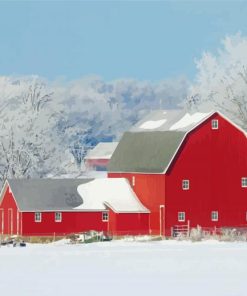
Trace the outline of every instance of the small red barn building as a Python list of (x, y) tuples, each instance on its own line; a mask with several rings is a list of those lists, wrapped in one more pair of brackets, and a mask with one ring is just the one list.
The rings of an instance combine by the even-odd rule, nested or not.
[(88, 171), (107, 171), (107, 167), (110, 159), (118, 144), (118, 142), (99, 142), (93, 149), (89, 150), (87, 154), (84, 159), (85, 166)]
[[(92, 230), (109, 232), (115, 235), (129, 234), (133, 235), (138, 234), (147, 234), (149, 231), (149, 211), (140, 203), (127, 180), (123, 179), (116, 180), (104, 179), (95, 180), (91, 179), (9, 179), (5, 183), (1, 193), (0, 204), (0, 234), (32, 236), (64, 235)], [(121, 190), (117, 192), (116, 187)]]
[(190, 114), (159, 111), (151, 115), (124, 134), (110, 161), (108, 169), (108, 178), (127, 178), (132, 185), (133, 189), (140, 200), (150, 211), (150, 233), (155, 234), (170, 235), (175, 226), (190, 223), (191, 228), (199, 225), (203, 227), (238, 227), (247, 226), (247, 142), (246, 133), (230, 120), (217, 111), (207, 114), (200, 113)]

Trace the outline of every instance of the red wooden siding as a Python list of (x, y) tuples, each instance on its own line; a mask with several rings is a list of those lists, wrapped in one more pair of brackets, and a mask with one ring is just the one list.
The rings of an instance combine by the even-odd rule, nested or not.
[(140, 235), (149, 234), (149, 214), (147, 213), (116, 213), (111, 210), (109, 212), (109, 232), (113, 234), (114, 235), (122, 236), (123, 235)]
[(23, 235), (53, 235), (54, 233), (57, 235), (63, 235), (73, 233), (77, 233), (91, 230), (100, 231), (107, 231), (108, 226), (108, 222), (102, 222), (102, 212), (62, 212), (62, 222), (55, 222), (55, 212), (42, 212), (42, 222), (35, 222), (33, 212), (24, 212), (22, 217), (23, 219)]
[(132, 184), (132, 177), (135, 177), (135, 185), (132, 187), (135, 192), (137, 196), (144, 206), (151, 211), (150, 216), (150, 234), (160, 234), (160, 206), (165, 204), (165, 174), (148, 174), (126, 173), (108, 173), (108, 177), (113, 178), (120, 178), (120, 177), (128, 179), (130, 184)]
[[(198, 225), (206, 227), (220, 227), (229, 226), (234, 227), (243, 226), (247, 226), (246, 220), (247, 202), (247, 188), (241, 188), (241, 177), (247, 176), (247, 143), (246, 136), (230, 123), (219, 115), (215, 114), (214, 116), (206, 121), (188, 135), (186, 141), (169, 171), (166, 177), (166, 234), (170, 236), (170, 229), (173, 225), (184, 224), (189, 220), (192, 227), (196, 227)], [(211, 127), (211, 118), (219, 119), (219, 129), (214, 131)], [(182, 190), (182, 180), (187, 178), (190, 182), (190, 190)], [(218, 211), (220, 219), (216, 222), (211, 221), (211, 211)], [(178, 212), (185, 212), (186, 216), (186, 222), (178, 222)]]
[(11, 191), (10, 193), (9, 188), (7, 185), (4, 196), (0, 204), (0, 234), (20, 234), (21, 232), (21, 213), (19, 213), (16, 203), (13, 197)]
[[(55, 211), (47, 212), (41, 212), (42, 217), (41, 222), (35, 222), (35, 212), (19, 212), (15, 201), (11, 192), (9, 192), (9, 188), (7, 185), (0, 207), (0, 234), (17, 234), (27, 236), (41, 236), (62, 235), (67, 235), (67, 234), (83, 232), (91, 230), (100, 231), (109, 231), (114, 235), (120, 235), (133, 234), (131, 235), (145, 234), (149, 234), (149, 214), (143, 213), (140, 214), (136, 213), (123, 213), (117, 214), (110, 210), (109, 211), (109, 221), (102, 221), (102, 212), (62, 212), (62, 222), (55, 222)], [(11, 218), (8, 214), (9, 208), (13, 214)], [(2, 220), (2, 212), (3, 214), (3, 222)]]
[(105, 171), (109, 162), (109, 159), (86, 159), (85, 161), (85, 165), (87, 169), (92, 169), (96, 170), (101, 168), (102, 170), (105, 169)]

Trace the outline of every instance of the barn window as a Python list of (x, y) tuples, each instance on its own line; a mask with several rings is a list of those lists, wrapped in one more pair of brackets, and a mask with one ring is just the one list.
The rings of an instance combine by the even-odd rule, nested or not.
[(185, 190), (189, 190), (190, 184), (189, 180), (182, 180), (182, 189)]
[(185, 220), (185, 212), (178, 212), (178, 221), (180, 222), (184, 222)]
[(132, 176), (132, 185), (134, 188), (135, 184), (135, 176)]
[(55, 222), (61, 222), (62, 220), (62, 213), (60, 212), (55, 212)]
[(102, 215), (102, 220), (103, 222), (107, 222), (109, 218), (108, 212), (103, 212)]
[(218, 211), (212, 211), (211, 214), (211, 220), (214, 221), (218, 221)]
[(247, 220), (247, 211), (246, 213), (246, 222)]
[(218, 120), (217, 119), (213, 119), (211, 122), (211, 125), (212, 129), (218, 129)]
[(241, 180), (241, 186), (243, 187), (247, 187), (247, 177), (242, 177)]
[(42, 220), (42, 216), (40, 212), (35, 212), (35, 222), (41, 222)]

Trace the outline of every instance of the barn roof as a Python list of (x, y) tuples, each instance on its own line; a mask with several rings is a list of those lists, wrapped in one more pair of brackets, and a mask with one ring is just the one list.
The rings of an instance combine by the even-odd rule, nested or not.
[(78, 190), (79, 194), (83, 197), (83, 203), (75, 209), (81, 209), (81, 210), (98, 208), (96, 209), (104, 210), (107, 206), (115, 212), (120, 213), (122, 212), (127, 213), (149, 213), (148, 209), (144, 207), (137, 197), (129, 183), (125, 178), (108, 178), (104, 179), (96, 179), (90, 182), (78, 186)]
[(24, 212), (47, 211), (103, 211), (110, 207), (113, 211), (117, 212), (148, 213), (149, 211), (144, 207), (136, 196), (127, 180), (125, 179), (113, 179), (103, 178), (101, 179), (19, 179), (8, 179), (7, 181), (17, 203), (19, 210)]
[(164, 132), (159, 131), (155, 132), (137, 132), (139, 133), (126, 132), (123, 136), (118, 147), (112, 157), (110, 162), (108, 166), (108, 171), (113, 172), (138, 172), (155, 173), (159, 173), (163, 172), (166, 167), (169, 163), (174, 153), (181, 143), (185, 135), (185, 132), (176, 132), (166, 131)]
[(21, 211), (44, 211), (61, 210), (68, 211), (73, 210), (76, 206), (80, 205), (83, 201), (81, 197), (77, 191), (77, 187), (81, 184), (86, 183), (94, 179), (7, 179), (8, 183), (20, 210)]
[(91, 150), (89, 150), (85, 158), (86, 159), (110, 159), (118, 144), (118, 142), (100, 142)]
[(127, 172), (150, 173), (162, 173), (166, 170), (179, 147), (180, 147), (186, 134), (200, 123), (213, 114), (214, 113), (196, 113), (190, 114), (180, 110), (172, 110), (168, 111), (162, 110), (152, 112), (146, 117), (124, 134), (112, 157), (108, 166), (108, 172)]

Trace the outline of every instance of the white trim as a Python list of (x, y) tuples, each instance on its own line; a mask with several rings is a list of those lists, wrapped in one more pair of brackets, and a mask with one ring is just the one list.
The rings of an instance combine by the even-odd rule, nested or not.
[[(137, 211), (119, 211), (118, 209), (118, 211), (111, 205), (107, 202), (104, 202), (104, 205), (109, 208), (115, 213), (124, 213), (129, 214), (127, 213), (132, 214), (130, 213), (137, 214), (149, 214), (150, 212), (150, 210), (146, 209), (147, 210)], [(101, 210), (102, 212), (106, 210)], [(96, 211), (92, 211), (90, 212), (94, 212)], [(142, 206), (144, 207), (143, 204)], [(86, 212), (88, 211), (83, 211)]]
[[(102, 222), (108, 222), (109, 220), (109, 212), (108, 211), (104, 211), (103, 213), (102, 211)], [(107, 218), (104, 218), (104, 215), (107, 215)]]
[(211, 126), (212, 130), (218, 130), (219, 128), (219, 123), (218, 119), (212, 119), (211, 122)]
[(0, 208), (1, 222), (1, 235), (5, 234), (4, 233), (4, 209), (2, 208)]
[[(36, 212), (38, 211), (34, 212), (34, 222), (37, 223), (41, 223), (42, 221), (42, 213), (40, 212)], [(39, 214), (40, 215), (40, 219), (36, 219), (36, 214)]]
[[(241, 177), (241, 186), (242, 188), (246, 188), (247, 186), (247, 177)], [(245, 183), (245, 184), (244, 185), (244, 183)]]
[[(178, 222), (185, 222), (186, 221), (186, 217), (185, 212), (178, 212), (178, 216), (177, 216), (178, 220)], [(181, 215), (184, 217), (182, 218), (178, 217), (180, 216)]]
[(164, 214), (165, 210), (164, 212), (165, 207), (164, 205), (160, 205), (159, 211), (160, 221), (160, 235), (161, 237), (163, 233), (161, 232), (164, 232), (165, 228), (165, 212)]
[(190, 180), (188, 179), (183, 179), (182, 182), (182, 190), (186, 191), (190, 189)]
[[(9, 186), (9, 189), (11, 187), (8, 181), (9, 180), (5, 180), (5, 182), (0, 193), (0, 206), (2, 202), (7, 189), (7, 186)], [(11, 189), (11, 193), (16, 205), (18, 211), (21, 212), (21, 211), (18, 204), (16, 199)]]
[(7, 215), (7, 222), (8, 230), (7, 228), (8, 234), (9, 235), (13, 235), (13, 210), (12, 208), (8, 208)]
[[(62, 212), (60, 212), (56, 211), (55, 213), (54, 211), (54, 217), (55, 223), (61, 223), (62, 221)], [(57, 219), (56, 215), (59, 214), (59, 219)]]
[[(219, 216), (218, 211), (211, 211), (211, 221), (217, 222), (219, 220)], [(215, 217), (213, 217), (213, 214), (215, 214)]]
[(132, 176), (132, 185), (134, 188), (135, 184), (135, 180), (136, 182), (135, 176)]

